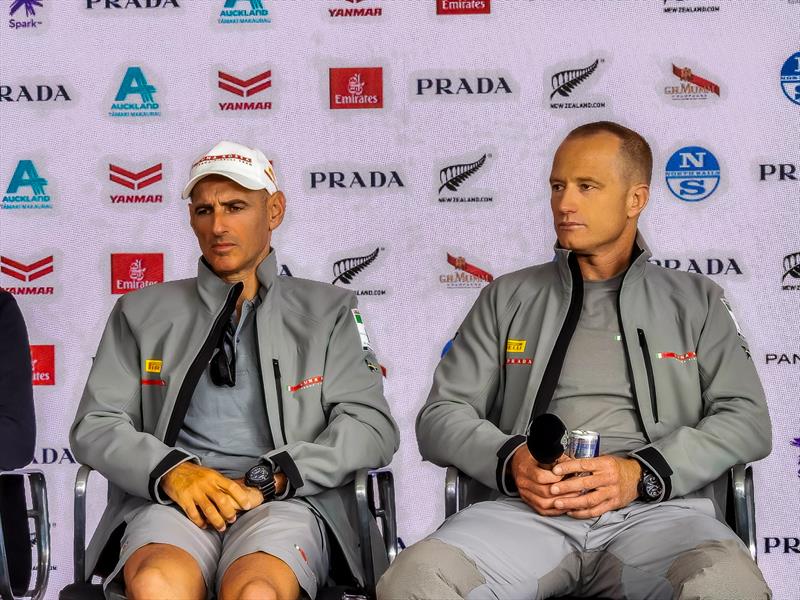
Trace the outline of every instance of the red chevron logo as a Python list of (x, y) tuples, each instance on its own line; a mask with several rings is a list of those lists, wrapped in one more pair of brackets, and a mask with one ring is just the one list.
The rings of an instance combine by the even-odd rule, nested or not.
[(243, 80), (221, 71), (218, 71), (219, 80), (218, 83), (219, 88), (237, 95), (241, 97), (249, 97), (258, 93), (271, 87), (271, 69), (249, 79)]
[(24, 282), (28, 282), (33, 281), (53, 272), (53, 256), (50, 256), (31, 264), (24, 264), (4, 256), (0, 256), (0, 272)]
[(162, 180), (162, 163), (160, 163), (140, 172), (132, 172), (112, 164), (109, 165), (109, 176), (110, 180), (132, 190), (138, 190)]

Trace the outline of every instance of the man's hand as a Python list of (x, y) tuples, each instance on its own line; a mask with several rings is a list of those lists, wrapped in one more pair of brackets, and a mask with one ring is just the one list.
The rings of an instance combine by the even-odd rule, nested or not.
[[(568, 509), (558, 508), (554, 506), (556, 495), (551, 492), (551, 486), (556, 483), (561, 482), (563, 476), (557, 475), (547, 469), (542, 468), (538, 462), (534, 459), (526, 445), (522, 445), (515, 452), (512, 458), (510, 468), (522, 500), (539, 514), (545, 516), (557, 516), (566, 513)], [(557, 462), (568, 461), (566, 457), (562, 455)], [(570, 495), (577, 496), (577, 492)]]
[[(550, 486), (550, 494), (555, 497), (554, 506), (572, 517), (581, 519), (597, 517), (608, 511), (625, 507), (638, 497), (637, 487), (641, 474), (641, 464), (634, 459), (609, 455), (599, 457), (565, 461), (554, 467), (554, 474), (562, 476), (579, 473), (591, 473), (587, 475), (565, 479)], [(589, 492), (579, 496), (585, 490)]]
[(166, 494), (181, 507), (189, 519), (200, 528), (205, 528), (208, 523), (220, 532), (226, 530), (226, 525), (234, 522), (239, 511), (252, 509), (262, 503), (263, 498), (259, 490), (247, 487), (224, 476), (215, 470), (190, 462), (184, 462), (168, 472), (161, 480), (161, 486)]

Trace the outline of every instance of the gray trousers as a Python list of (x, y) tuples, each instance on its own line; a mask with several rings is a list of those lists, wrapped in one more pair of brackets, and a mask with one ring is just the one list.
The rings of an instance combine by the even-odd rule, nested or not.
[(635, 502), (623, 509), (607, 513), (595, 519), (581, 520), (566, 516), (542, 517), (516, 497), (475, 504), (448, 519), (435, 533), (401, 553), (378, 584), (378, 600), (413, 599), (538, 599), (562, 596), (644, 599), (653, 598), (769, 599), (772, 595), (755, 563), (735, 533), (714, 517), (713, 505), (709, 499), (678, 499), (655, 504)]

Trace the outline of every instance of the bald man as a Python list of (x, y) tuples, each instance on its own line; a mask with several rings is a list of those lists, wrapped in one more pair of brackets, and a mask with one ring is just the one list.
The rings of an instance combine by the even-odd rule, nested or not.
[[(422, 457), (440, 466), (454, 465), (485, 487), (489, 499), (458, 512), (427, 538), (401, 553), (377, 587), (380, 599), (543, 598), (566, 595), (640, 599), (649, 598), (757, 599), (770, 597), (770, 591), (746, 548), (724, 521), (714, 487), (734, 464), (763, 459), (771, 449), (771, 427), (764, 394), (745, 342), (720, 288), (707, 277), (660, 268), (648, 262), (650, 254), (636, 224), (648, 202), (653, 158), (648, 144), (638, 133), (609, 121), (576, 127), (557, 148), (550, 175), (551, 205), (557, 239), (555, 260), (500, 277), (483, 290), (436, 371), (432, 389), (416, 423)], [(572, 429), (589, 429), (600, 433), (600, 457), (578, 460), (562, 456), (552, 468), (535, 462), (525, 443), (530, 420), (550, 411)]]

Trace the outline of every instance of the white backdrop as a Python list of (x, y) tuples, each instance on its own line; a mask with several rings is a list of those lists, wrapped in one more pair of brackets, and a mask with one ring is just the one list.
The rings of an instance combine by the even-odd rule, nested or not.
[[(421, 462), (412, 428), (441, 352), (485, 282), (447, 263), (448, 253), (495, 276), (553, 258), (547, 179), (553, 150), (569, 128), (606, 117), (635, 128), (649, 140), (656, 156), (651, 201), (641, 226), (657, 258), (672, 267), (715, 272), (741, 322), (766, 389), (774, 428), (774, 453), (755, 466), (760, 564), (778, 599), (800, 598), (800, 528), (798, 467), (800, 344), (798, 276), (800, 177), (798, 68), (800, 3), (793, 0), (493, 0), (448, 1), (448, 12), (486, 7), (479, 14), (437, 14), (437, 0), (2, 0), (0, 32), (0, 285), (17, 294), (36, 353), (37, 461), (48, 475), (55, 558), (48, 597), (54, 598), (71, 576), (71, 488), (75, 469), (66, 438), (103, 326), (117, 296), (111, 293), (111, 254), (163, 254), (163, 277), (171, 279), (193, 276), (198, 252), (179, 193), (192, 160), (222, 138), (260, 147), (274, 161), (289, 212), (275, 239), (279, 260), (292, 275), (332, 282), (336, 260), (379, 254), (348, 286), (363, 292), (360, 301), (376, 351), (387, 371), (386, 393), (402, 431), (402, 445), (394, 460), (400, 535), (408, 545), (434, 529), (443, 519), (442, 469)], [(123, 280), (157, 282), (158, 260), (117, 257)], [(110, 117), (124, 79), (133, 87), (123, 103), (157, 102), (159, 116)], [(665, 166), (674, 152), (677, 164), (703, 172), (682, 173), (684, 199), (669, 190)], [(222, 23), (224, 9), (254, 14), (254, 23)], [(452, 191), (440, 186), (461, 170), (473, 171)], [(330, 109), (344, 95), (359, 108)], [(553, 95), (554, 87), (573, 80), (568, 96)], [(684, 192), (713, 189), (701, 202)], [(97, 486), (95, 521), (102, 506), (102, 486)], [(145, 202), (119, 203), (120, 196), (141, 196)], [(237, 110), (236, 103), (251, 103), (252, 110)]]

